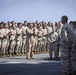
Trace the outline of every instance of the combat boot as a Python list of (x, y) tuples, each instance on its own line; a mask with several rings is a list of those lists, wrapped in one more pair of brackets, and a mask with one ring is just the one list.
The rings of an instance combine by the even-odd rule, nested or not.
[(22, 55), (19, 51), (19, 56), (21, 56)]
[(9, 54), (6, 54), (7, 57), (9, 57)]
[(3, 55), (1, 53), (0, 57), (3, 58)]
[(12, 55), (13, 56), (15, 56), (14, 52)]
[(18, 52), (17, 51), (16, 55), (19, 56)]
[(5, 54), (2, 54), (2, 58), (5, 58), (6, 57)]
[(13, 54), (9, 54), (9, 57), (13, 56), (11, 55)]

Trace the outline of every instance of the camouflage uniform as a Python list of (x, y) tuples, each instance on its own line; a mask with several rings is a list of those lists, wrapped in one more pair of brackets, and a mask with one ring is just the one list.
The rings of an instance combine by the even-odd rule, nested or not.
[(10, 55), (14, 55), (16, 42), (16, 29), (10, 29), (9, 38), (10, 36), (10, 42), (9, 49), (9, 53)]
[(42, 47), (42, 31), (39, 27), (38, 31), (38, 35), (37, 33), (38, 37), (38, 41), (37, 48), (38, 53), (41, 53)]
[(6, 51), (5, 52), (6, 56), (8, 56), (9, 50), (9, 29), (7, 27), (5, 30), (7, 33), (7, 40)]
[(47, 34), (47, 49), (49, 52), (49, 35), (52, 31), (52, 29), (51, 24), (48, 24), (47, 28), (46, 26)]
[(74, 62), (73, 60), (74, 66), (73, 66), (76, 73), (76, 26), (75, 28), (74, 33), (75, 36), (75, 40), (73, 49), (73, 53), (72, 53), (74, 57)]
[(7, 46), (7, 33), (5, 29), (2, 29), (3, 38), (2, 39), (2, 44), (1, 49), (1, 53), (3, 56), (4, 57), (5, 57)]
[(2, 57), (2, 47), (1, 49), (2, 44), (3, 32), (1, 28), (0, 30), (0, 57)]
[(26, 30), (29, 28), (27, 26), (23, 26), (22, 29), (22, 52), (20, 53), (25, 54), (26, 52)]
[(48, 34), (52, 32), (51, 22), (49, 21), (47, 25), (46, 23), (46, 29)]
[(61, 53), (60, 48), (60, 41), (61, 33), (62, 25), (60, 25), (61, 22), (59, 22), (59, 27), (56, 29), (56, 31), (58, 34), (58, 41), (57, 42), (58, 46), (57, 44), (58, 50), (57, 48), (57, 53), (60, 58), (61, 54), (60, 56)]
[(33, 42), (34, 40), (33, 48), (35, 49), (33, 49), (36, 54), (37, 52), (37, 50), (38, 38), (37, 36), (38, 30), (35, 26), (33, 29), (34, 33), (34, 38)]
[(21, 55), (22, 50), (21, 52), (22, 48), (22, 28), (18, 28), (17, 26), (16, 33), (16, 53), (15, 51), (16, 55)]
[(33, 48), (34, 38), (33, 34), (34, 34), (33, 28), (30, 29), (29, 27), (26, 31), (26, 58), (29, 59), (33, 58), (33, 53), (32, 55)]
[(42, 36), (43, 34), (42, 39), (42, 51), (45, 52), (47, 51), (47, 32), (46, 28), (44, 29), (42, 29)]
[(62, 73), (63, 75), (67, 75), (71, 74), (72, 75), (74, 71), (72, 63), (72, 57), (71, 59), (72, 55), (71, 57), (72, 53), (71, 55), (72, 51), (72, 46), (74, 42), (73, 39), (74, 39), (73, 34), (72, 30), (73, 31), (71, 28), (71, 26), (66, 23), (65, 23), (62, 28), (61, 33), (60, 43), (61, 47), (61, 59), (62, 69)]
[(72, 26), (74, 34), (74, 39), (75, 37), (74, 42), (71, 53), (72, 63), (75, 74), (76, 75), (76, 21), (73, 21), (71, 26)]
[[(49, 46), (49, 51), (50, 59), (52, 59), (53, 54), (52, 54), (54, 51), (54, 56), (56, 60), (58, 58), (57, 51), (57, 44), (58, 36), (57, 32), (53, 31), (49, 34), (49, 43), (50, 41)], [(54, 27), (53, 29), (55, 30)]]

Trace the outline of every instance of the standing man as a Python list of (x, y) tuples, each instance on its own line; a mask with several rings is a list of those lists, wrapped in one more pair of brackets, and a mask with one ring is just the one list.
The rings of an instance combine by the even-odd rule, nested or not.
[(16, 55), (21, 55), (22, 50), (21, 52), (22, 48), (22, 23), (18, 23), (18, 26), (16, 30), (16, 52), (15, 50)]
[(36, 54), (37, 52), (37, 47), (38, 41), (37, 32), (38, 34), (37, 24), (35, 22), (33, 25), (34, 37), (33, 41), (34, 41), (33, 46), (33, 50)]
[(38, 41), (37, 48), (38, 53), (41, 53), (42, 47), (42, 34), (43, 36), (42, 28), (40, 26), (38, 29), (38, 35), (37, 33), (38, 37)]
[(0, 24), (0, 57), (4, 57), (2, 55), (2, 46), (1, 48), (2, 44), (3, 35), (1, 23)]
[(7, 46), (8, 42), (7, 42), (9, 30), (7, 30), (7, 26), (9, 26), (5, 23), (4, 23), (2, 31), (3, 35), (2, 42), (1, 51), (3, 52), (1, 52), (3, 57), (5, 57), (5, 54), (6, 56), (8, 49), (7, 51)]
[(57, 51), (57, 46), (58, 34), (55, 30), (55, 29), (54, 25), (52, 28), (52, 31), (49, 35), (49, 51), (50, 61), (52, 59), (53, 53), (54, 51), (54, 56), (56, 60), (58, 58)]
[(9, 49), (9, 53), (10, 57), (12, 55), (14, 55), (16, 42), (16, 25), (15, 24), (11, 26), (13, 27), (11, 28), (10, 29), (9, 37), (11, 38), (9, 38), (10, 42)]
[(46, 28), (47, 32), (47, 49), (49, 52), (49, 35), (52, 31), (51, 22), (49, 21)]
[(43, 37), (42, 38), (42, 42), (43, 46), (42, 44), (43, 48), (42, 46), (42, 52), (47, 52), (47, 31), (46, 26), (48, 25), (44, 24), (44, 23), (43, 21), (43, 26), (42, 33)]
[(28, 22), (26, 21), (24, 21), (24, 25), (22, 27), (22, 52), (20, 53), (25, 54), (26, 52), (26, 30), (29, 28), (27, 26)]
[(58, 29), (57, 27), (56, 31), (58, 34), (58, 38), (57, 45), (58, 43), (57, 48), (57, 54), (59, 57), (61, 53), (60, 52), (60, 39), (61, 35), (62, 23), (60, 20), (58, 23)]
[(5, 53), (6, 56), (8, 56), (9, 50), (8, 51), (9, 47), (9, 30), (7, 22), (5, 26), (5, 31), (7, 35), (7, 43)]
[(73, 31), (71, 26), (67, 23), (68, 21), (68, 17), (66, 16), (62, 16), (61, 21), (63, 24), (63, 26), (61, 32), (60, 44), (61, 48), (61, 57), (62, 71), (62, 75), (74, 75), (74, 72), (73, 67), (71, 61), (72, 61), (71, 56), (72, 46), (74, 42)]
[(26, 31), (26, 59), (32, 59), (33, 57), (33, 53), (32, 55), (33, 48), (34, 38), (33, 34), (34, 36), (33, 25), (34, 24), (30, 23), (28, 25), (28, 29)]

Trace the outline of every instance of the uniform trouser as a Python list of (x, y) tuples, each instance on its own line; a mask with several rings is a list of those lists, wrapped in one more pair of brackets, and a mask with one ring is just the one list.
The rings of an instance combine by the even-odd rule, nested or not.
[(45, 36), (42, 40), (42, 51), (46, 51), (47, 47), (47, 38)]
[(9, 39), (7, 39), (7, 43), (6, 50), (5, 54), (7, 55), (9, 52)]
[(49, 37), (47, 35), (47, 40), (46, 47), (47, 53), (49, 49), (49, 40), (48, 39)]
[(37, 49), (38, 40), (36, 38), (35, 40), (35, 52), (38, 52)]
[[(71, 53), (69, 48), (65, 46), (65, 47), (61, 47), (61, 65), (62, 65), (62, 75), (69, 75), (69, 74), (73, 75), (74, 72), (74, 69), (73, 69), (72, 58), (71, 58)], [(66, 48), (65, 48), (66, 47)]]
[(41, 52), (42, 48), (42, 39), (38, 39), (37, 50), (39, 53)]
[(26, 38), (23, 38), (22, 41), (22, 52), (20, 53), (26, 53)]
[(54, 53), (54, 57), (57, 58), (58, 58), (58, 51), (56, 42), (52, 42), (54, 43), (49, 43), (49, 55), (51, 59), (53, 55), (53, 51)]
[(34, 45), (33, 47), (34, 41), (33, 40), (29, 42), (29, 40), (27, 40), (26, 45), (27, 43), (26, 48), (26, 58), (32, 58), (33, 56), (32, 51), (33, 53)]
[(35, 52), (37, 52), (37, 37), (34, 37), (32, 46), (32, 50)]
[(26, 50), (26, 58), (28, 58), (32, 57), (32, 48), (31, 50), (32, 45), (27, 43)]
[(57, 47), (58, 51), (57, 49), (58, 53), (57, 51), (59, 57), (61, 57), (61, 53), (60, 46), (60, 41), (57, 41), (57, 45), (59, 45)]
[(22, 47), (22, 40), (17, 40), (16, 46), (16, 50), (15, 53), (21, 53)]
[(15, 49), (15, 47), (16, 43), (15, 40), (10, 40), (9, 50), (9, 54), (14, 54), (15, 50), (14, 52)]
[(0, 38), (0, 57), (1, 55), (1, 46), (2, 42)]
[(6, 50), (7, 46), (7, 39), (3, 39), (2, 41), (1, 50), (1, 55), (5, 55)]
[(73, 47), (71, 53), (72, 64), (73, 66), (74, 71), (76, 71), (76, 47)]

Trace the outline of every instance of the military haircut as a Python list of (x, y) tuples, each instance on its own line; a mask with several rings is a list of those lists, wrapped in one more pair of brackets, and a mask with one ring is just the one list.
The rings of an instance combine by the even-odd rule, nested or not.
[(65, 15), (61, 17), (63, 18), (62, 19), (66, 20), (64, 21), (67, 22), (68, 21), (68, 17)]

